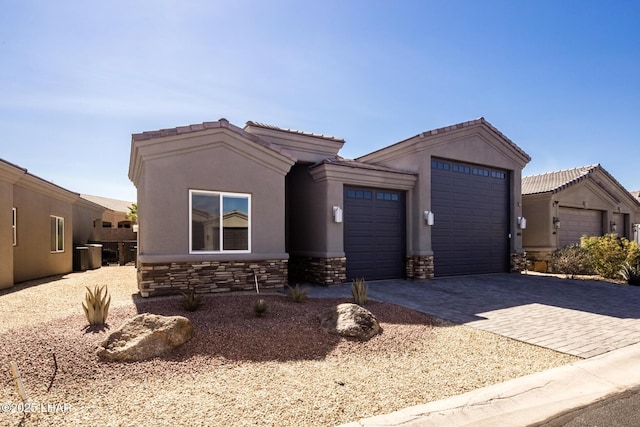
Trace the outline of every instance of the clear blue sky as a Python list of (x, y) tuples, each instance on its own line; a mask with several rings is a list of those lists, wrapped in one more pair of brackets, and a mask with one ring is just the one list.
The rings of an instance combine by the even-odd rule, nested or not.
[(487, 0), (459, 1), (292, 0), (246, 1), (61, 1), (3, 0), (0, 18), (0, 157), (72, 191), (135, 201), (135, 189), (127, 176), (132, 133), (226, 118), (240, 127), (248, 120), (345, 138), (342, 155), (351, 159), (427, 130), (484, 117), (533, 157), (523, 174), (528, 175), (599, 163), (629, 190), (640, 190), (640, 146), (636, 128), (640, 120), (640, 1)]

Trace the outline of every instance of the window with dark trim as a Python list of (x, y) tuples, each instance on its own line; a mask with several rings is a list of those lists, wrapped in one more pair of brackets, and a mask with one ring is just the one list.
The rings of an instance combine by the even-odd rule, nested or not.
[(190, 190), (190, 205), (189, 209), (190, 223), (190, 253), (215, 253), (232, 252), (249, 253), (251, 249), (250, 229), (251, 225), (251, 198), (249, 194), (218, 192), (214, 191)]

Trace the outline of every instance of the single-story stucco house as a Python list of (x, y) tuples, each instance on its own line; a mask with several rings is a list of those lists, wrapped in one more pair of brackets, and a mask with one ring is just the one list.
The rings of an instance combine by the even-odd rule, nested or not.
[(555, 250), (570, 244), (578, 244), (583, 235), (600, 236), (609, 233), (615, 233), (630, 240), (634, 240), (634, 232), (640, 219), (640, 201), (629, 192), (609, 173), (601, 165), (597, 164), (578, 168), (522, 177), (522, 211), (527, 220), (527, 226), (523, 233), (523, 246), (529, 258), (541, 262), (548, 261), (551, 253)]
[(96, 238), (95, 221), (101, 218), (104, 208), (83, 198), (79, 195), (33, 175), (21, 167), (0, 159), (0, 211), (5, 212), (0, 217), (0, 289), (12, 287), (16, 283), (69, 272), (73, 271), (73, 252), (75, 244), (85, 243)]
[(344, 139), (281, 128), (249, 121), (242, 129), (225, 120), (132, 134), (129, 176), (138, 191), (138, 279), (141, 296), (175, 293), (192, 286), (199, 292), (219, 292), (283, 286), (288, 283), (309, 282), (330, 285), (361, 277), (370, 280), (393, 278), (425, 279), (441, 276), (522, 270), (525, 261), (518, 219), (521, 215), (521, 172), (531, 157), (483, 118), (427, 131), (353, 160), (338, 156)]

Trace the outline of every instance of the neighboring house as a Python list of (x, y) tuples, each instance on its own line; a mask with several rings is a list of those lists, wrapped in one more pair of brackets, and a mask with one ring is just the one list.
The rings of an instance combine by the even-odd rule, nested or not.
[(26, 169), (0, 159), (0, 211), (5, 212), (0, 218), (0, 288), (12, 287), (16, 283), (73, 271), (73, 254), (75, 245), (85, 243), (95, 237), (94, 221), (101, 218), (104, 208), (80, 197), (79, 195), (29, 173)]
[(640, 201), (630, 193), (600, 165), (596, 164), (588, 166), (531, 176), (522, 177), (522, 207), (523, 215), (527, 220), (527, 226), (523, 233), (523, 246), (529, 258), (541, 262), (548, 261), (550, 253), (569, 244), (578, 244), (583, 235), (596, 236), (613, 233), (632, 240), (635, 226), (640, 220)]
[[(633, 231), (634, 241), (638, 244), (640, 245), (640, 223), (639, 224), (634, 224)], [(631, 193), (640, 203), (640, 191), (632, 191)], [(639, 222), (640, 222), (640, 218), (639, 217)]]
[(329, 285), (363, 277), (368, 280), (395, 278), (425, 279), (440, 276), (522, 270), (525, 261), (517, 218), (521, 216), (521, 172), (530, 157), (483, 118), (425, 132), (352, 161), (337, 155), (344, 143), (342, 139), (249, 122), (242, 129), (223, 120), (132, 135), (129, 175), (138, 192), (138, 277), (141, 296), (175, 293), (193, 285), (200, 292), (218, 292), (280, 287), (289, 282), (305, 281)]
[(101, 244), (103, 248), (102, 253), (103, 264), (118, 264), (123, 265), (135, 261), (137, 236), (135, 231), (136, 226), (129, 217), (130, 209), (134, 202), (91, 195), (81, 194), (81, 198), (104, 207), (105, 209), (101, 220), (97, 222), (96, 227), (97, 232), (93, 242)]

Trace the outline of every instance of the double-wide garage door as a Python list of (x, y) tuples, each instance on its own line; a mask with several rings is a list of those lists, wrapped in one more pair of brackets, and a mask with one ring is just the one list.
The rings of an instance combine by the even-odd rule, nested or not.
[(431, 195), (432, 209), (435, 215), (435, 224), (431, 227), (434, 258), (434, 276), (445, 276), (501, 272), (508, 272), (510, 263), (509, 247), (510, 189), (508, 172), (497, 169), (445, 160), (433, 159), (431, 171)]
[(393, 190), (369, 188), (352, 187), (344, 186), (344, 246), (346, 258), (347, 280), (363, 277), (367, 280), (401, 278), (405, 276), (405, 196), (404, 192)]
[(570, 244), (579, 244), (583, 235), (594, 236), (599, 236), (603, 234), (602, 217), (602, 212), (598, 210), (594, 210), (563, 207), (561, 206), (558, 213), (560, 221), (559, 237), (560, 239), (560, 248)]

